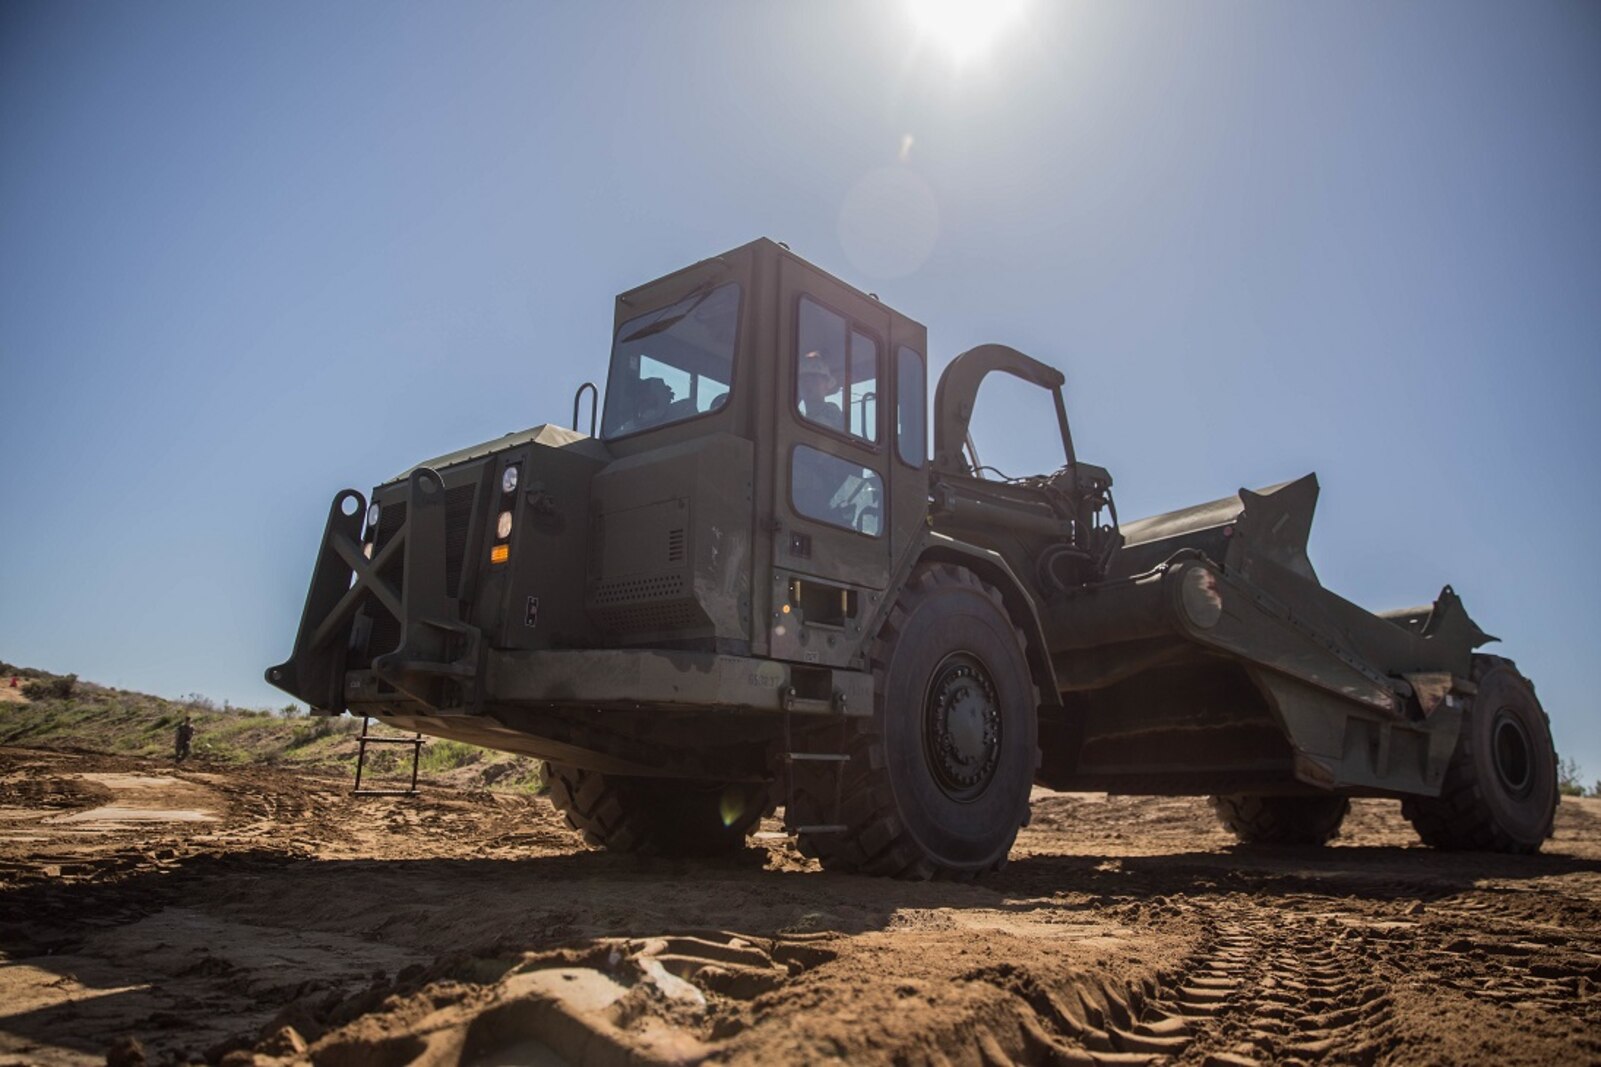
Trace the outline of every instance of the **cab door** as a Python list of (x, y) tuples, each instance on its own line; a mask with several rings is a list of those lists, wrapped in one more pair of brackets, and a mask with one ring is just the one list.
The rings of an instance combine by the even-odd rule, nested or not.
[(773, 603), (775, 607), (772, 654), (779, 658), (837, 666), (850, 665), (861, 631), (886, 587), (892, 558), (890, 478), (894, 454), (891, 390), (891, 315), (880, 303), (786, 255), (779, 263), (776, 395), (774, 427)]
[(916, 542), (920, 543), (927, 528), (929, 499), (928, 482), (928, 392), (926, 327), (897, 314), (891, 322), (891, 348), (888, 354), (891, 401), (886, 403), (886, 414), (892, 439), (892, 462), (888, 463), (890, 488), (889, 513), (892, 560), (899, 569)]

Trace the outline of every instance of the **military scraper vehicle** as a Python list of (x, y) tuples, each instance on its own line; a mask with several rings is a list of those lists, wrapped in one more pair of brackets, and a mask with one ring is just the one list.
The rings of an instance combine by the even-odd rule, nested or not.
[[(957, 355), (937, 382), (929, 452), (926, 328), (765, 239), (619, 295), (604, 405), (586, 385), (588, 433), (549, 424), (431, 459), (363, 494), (349, 488), (334, 497), (292, 655), (265, 676), (322, 714), (357, 713), (408, 730), (543, 758), (552, 800), (590, 843), (620, 850), (702, 854), (741, 847), (762, 816), (780, 807), (801, 848), (831, 869), (907, 877), (969, 877), (1001, 865), (1029, 811), (1030, 788), (1212, 796), (1219, 817), (1245, 842), (1318, 844), (1335, 835), (1353, 796), (1397, 798), (1424, 841), (1442, 848), (1534, 852), (1551, 831), (1558, 781), (1549, 725), (1532, 686), (1509, 660), (1474, 651), (1489, 641), (1448, 586), (1431, 605), (1374, 615), (1322, 587), (1305, 550), (1318, 486), (1313, 476), (1132, 522), (1118, 521), (1108, 471), (1077, 457), (1059, 371), (1001, 344)], [(981, 382), (1001, 372), (1051, 393), (1062, 451), (1041, 475), (1004, 479), (980, 465), (967, 429)]]

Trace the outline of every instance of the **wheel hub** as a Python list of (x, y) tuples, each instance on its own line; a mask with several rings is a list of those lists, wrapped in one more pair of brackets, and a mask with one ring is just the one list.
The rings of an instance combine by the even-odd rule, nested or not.
[(1505, 709), (1497, 714), (1492, 726), (1491, 745), (1495, 770), (1504, 787), (1515, 797), (1527, 796), (1532, 787), (1533, 749), (1528, 732), (1521, 722)]
[(924, 721), (925, 750), (934, 779), (944, 793), (956, 800), (971, 800), (983, 792), (993, 777), (1000, 758), (1001, 712), (994, 685), (982, 663), (965, 652), (948, 656), (934, 673), (926, 702)]

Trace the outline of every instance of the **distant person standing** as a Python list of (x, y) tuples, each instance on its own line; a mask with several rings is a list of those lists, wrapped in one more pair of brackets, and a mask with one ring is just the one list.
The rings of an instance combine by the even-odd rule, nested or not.
[(186, 715), (181, 723), (177, 726), (175, 734), (175, 758), (177, 762), (183, 762), (189, 755), (193, 736), (195, 731), (190, 717)]

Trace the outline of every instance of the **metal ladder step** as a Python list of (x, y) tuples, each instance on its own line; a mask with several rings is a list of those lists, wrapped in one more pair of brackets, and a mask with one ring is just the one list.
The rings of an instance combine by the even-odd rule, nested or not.
[[(835, 793), (832, 814), (838, 817), (841, 804), (841, 794), (845, 766), (851, 759), (850, 754), (794, 751), (791, 724), (791, 714), (796, 708), (797, 702), (792, 689), (784, 706), (782, 760), (789, 768), (798, 763), (835, 763)], [(785, 832), (792, 837), (802, 834), (842, 833), (850, 829), (842, 824), (814, 824), (795, 826), (788, 825), (793, 808), (794, 792), (794, 775), (792, 769), (785, 772)], [(826, 702), (833, 708), (834, 702)]]
[[(358, 737), (358, 760), (352, 796), (412, 796), (418, 793), (417, 784), (419, 773), (421, 747), (426, 743), (420, 731), (412, 737), (395, 737), (373, 736), (369, 734), (370, 716), (363, 716), (362, 732)], [(363, 789), (361, 785), (367, 748), (371, 744), (412, 745), (413, 761), (410, 787), (403, 789)]]

